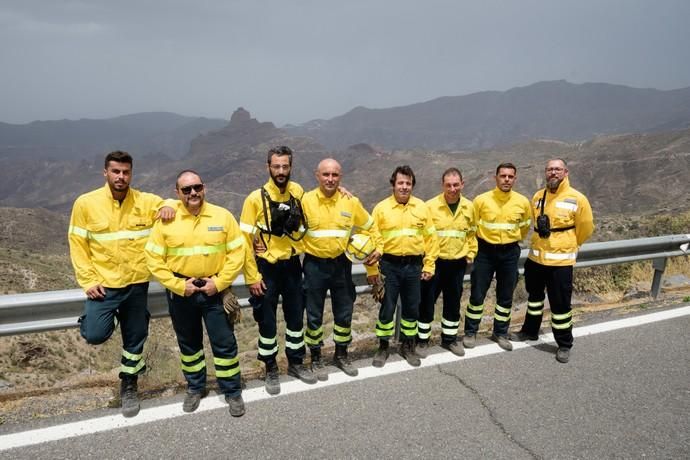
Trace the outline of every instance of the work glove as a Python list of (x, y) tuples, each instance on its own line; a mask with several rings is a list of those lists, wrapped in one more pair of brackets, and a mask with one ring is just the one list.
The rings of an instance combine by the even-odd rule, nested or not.
[(376, 302), (382, 303), (385, 293), (385, 277), (381, 272), (377, 278), (376, 282), (372, 285), (372, 289), (371, 293), (373, 298)]
[(228, 288), (222, 291), (223, 307), (228, 321), (231, 325), (237, 323), (241, 320), (241, 308), (238, 297), (232, 292), (231, 288)]

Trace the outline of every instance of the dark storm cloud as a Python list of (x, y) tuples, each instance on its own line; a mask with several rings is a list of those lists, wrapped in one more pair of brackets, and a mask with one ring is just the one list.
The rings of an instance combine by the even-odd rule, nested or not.
[(14, 122), (62, 118), (105, 117), (142, 111), (172, 111), (189, 115), (225, 117), (242, 104), (258, 118), (282, 124), (338, 115), (358, 105), (387, 107), (485, 90), (503, 90), (544, 80), (565, 79), (574, 82), (606, 82), (664, 89), (690, 86), (690, 61), (687, 50), (690, 34), (685, 22), (690, 15), (690, 1), (550, 1), (348, 1), (139, 1), (6, 1), (0, 4), (0, 121)]

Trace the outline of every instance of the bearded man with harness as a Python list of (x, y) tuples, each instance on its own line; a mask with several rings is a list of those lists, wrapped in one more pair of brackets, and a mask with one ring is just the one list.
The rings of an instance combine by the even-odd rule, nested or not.
[(520, 332), (510, 334), (509, 339), (515, 341), (537, 340), (542, 319), (546, 289), (549, 298), (552, 331), (558, 346), (556, 358), (559, 362), (567, 363), (573, 343), (571, 302), (573, 269), (576, 261), (578, 249), (593, 233), (594, 227), (592, 210), (589, 202), (584, 195), (570, 186), (566, 162), (560, 158), (548, 161), (545, 171), (546, 187), (536, 192), (531, 201), (533, 219), (535, 226), (532, 236), (529, 254), (524, 266), (525, 284), (528, 295), (528, 308), (524, 323)]
[[(240, 219), (240, 228), (246, 240), (248, 248), (255, 248), (255, 257), (248, 257), (244, 269), (245, 280), (250, 290), (254, 318), (259, 325), (258, 359), (266, 365), (266, 391), (273, 395), (280, 393), (279, 371), (276, 358), (278, 353), (277, 328), (276, 314), (279, 297), (282, 297), (283, 315), (286, 323), (285, 338), (285, 350), (288, 362), (288, 374), (308, 384), (316, 383), (317, 379), (310, 369), (303, 365), (305, 354), (304, 329), (304, 308), (302, 288), (302, 269), (299, 256), (303, 251), (301, 240), (306, 230), (300, 202), (304, 191), (300, 185), (290, 180), (292, 161), (292, 150), (284, 145), (270, 149), (267, 156), (267, 170), (271, 178), (262, 187), (253, 191), (244, 201)], [(263, 249), (256, 252), (257, 246)]]

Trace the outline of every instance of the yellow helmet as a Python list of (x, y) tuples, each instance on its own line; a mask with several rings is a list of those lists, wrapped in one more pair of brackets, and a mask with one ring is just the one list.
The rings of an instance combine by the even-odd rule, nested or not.
[(362, 234), (355, 234), (350, 237), (346, 250), (346, 253), (350, 260), (354, 260), (363, 261), (376, 249), (370, 236)]

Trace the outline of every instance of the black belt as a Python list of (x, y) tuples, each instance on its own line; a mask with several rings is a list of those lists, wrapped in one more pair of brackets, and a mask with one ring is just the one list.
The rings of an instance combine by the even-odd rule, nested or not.
[(262, 261), (269, 264), (274, 265), (282, 264), (286, 264), (292, 262), (296, 257), (299, 261), (299, 255), (291, 255), (289, 258), (285, 259), (278, 259), (274, 262), (270, 262), (264, 258), (257, 255), (257, 256), (254, 257), (257, 262)]
[(390, 254), (384, 253), (381, 258), (386, 261), (394, 264), (403, 265), (421, 265), (423, 261), (423, 255), (413, 255), (401, 256)]
[(481, 238), (477, 238), (479, 248), (497, 251), (513, 249), (517, 246), (519, 246), (518, 242), (514, 242), (503, 244), (496, 244), (490, 243), (486, 241)]
[[(559, 228), (549, 228), (549, 231), (552, 232), (561, 232), (571, 230), (576, 228), (575, 225), (573, 225), (571, 226)], [(535, 227), (534, 226), (534, 231), (536, 232), (540, 231)]]
[(315, 256), (311, 254), (307, 253), (305, 253), (305, 259), (310, 259), (314, 261), (321, 262), (335, 262), (344, 260), (348, 260), (346, 255), (344, 253), (339, 255), (339, 256), (332, 258), (326, 258)]
[[(192, 277), (175, 272), (173, 272), (173, 275), (178, 278), (187, 279), (192, 278)], [(217, 276), (217, 272), (216, 274), (214, 274), (207, 276), (195, 277), (198, 278), (209, 278), (213, 276)]]

